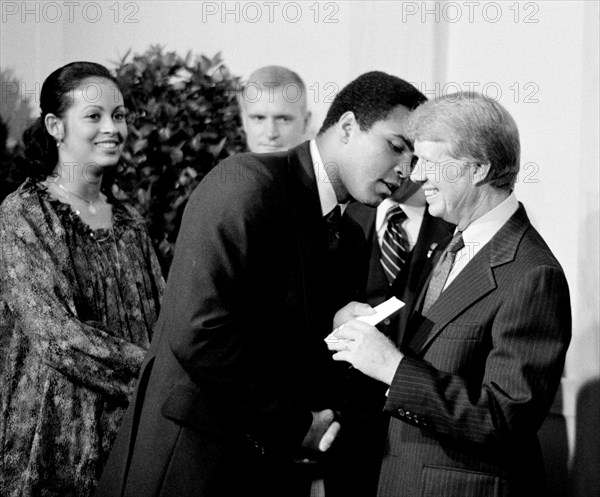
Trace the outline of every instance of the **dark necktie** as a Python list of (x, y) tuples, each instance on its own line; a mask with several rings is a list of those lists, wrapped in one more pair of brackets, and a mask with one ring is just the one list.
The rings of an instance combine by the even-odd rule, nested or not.
[(341, 233), (341, 219), (342, 221), (341, 209), (339, 205), (335, 205), (337, 206), (324, 217), (327, 226), (328, 232), (328, 244), (330, 252), (334, 252), (339, 249), (340, 245)]
[(407, 217), (405, 213), (398, 204), (389, 208), (386, 214), (385, 221), (387, 224), (383, 237), (381, 247), (381, 257), (380, 262), (390, 285), (392, 284), (400, 272), (406, 260), (409, 249), (409, 246), (405, 231), (401, 226), (403, 222)]
[(462, 232), (457, 231), (442, 254), (438, 262), (433, 271), (433, 274), (428, 287), (423, 308), (423, 312), (427, 311), (439, 297), (443, 290), (455, 260), (457, 252), (464, 247), (464, 242), (462, 236)]

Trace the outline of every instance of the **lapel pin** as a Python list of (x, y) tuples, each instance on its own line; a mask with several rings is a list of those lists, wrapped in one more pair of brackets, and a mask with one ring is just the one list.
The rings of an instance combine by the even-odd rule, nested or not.
[(427, 253), (427, 258), (430, 259), (438, 245), (439, 244), (435, 242), (431, 244), (429, 249)]

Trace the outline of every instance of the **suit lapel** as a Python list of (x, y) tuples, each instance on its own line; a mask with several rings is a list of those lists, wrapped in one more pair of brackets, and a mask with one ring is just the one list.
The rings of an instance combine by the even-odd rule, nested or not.
[[(484, 247), (480, 250), (423, 316), (428, 325), (423, 324), (418, 331), (410, 340), (409, 348), (416, 352), (420, 352), (431, 343), (448, 324), (466, 309), (483, 297), (496, 289), (496, 283), (493, 269), (498, 266), (514, 260), (518, 245), (523, 235), (530, 225), (524, 208), (521, 203), (519, 208), (515, 213)], [(421, 289), (417, 305), (422, 302), (427, 287), (426, 283)]]
[[(299, 253), (304, 301), (304, 314), (308, 318), (315, 315), (314, 310), (322, 307), (322, 303), (319, 303), (321, 270), (325, 264), (327, 253), (327, 240), (316, 182), (312, 160), (310, 155), (309, 142), (306, 142), (288, 151), (288, 162), (290, 183), (289, 188), (291, 195), (290, 199)], [(317, 326), (315, 322), (307, 323), (307, 329)]]

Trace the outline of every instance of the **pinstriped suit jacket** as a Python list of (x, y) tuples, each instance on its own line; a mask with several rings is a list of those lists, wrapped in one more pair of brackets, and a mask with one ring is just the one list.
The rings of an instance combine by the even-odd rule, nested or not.
[(545, 481), (541, 455), (536, 433), (548, 411), (558, 387), (571, 334), (571, 316), (568, 286), (561, 267), (542, 238), (529, 222), (524, 208), (521, 204), (517, 211), (491, 240), (468, 264), (423, 316), (419, 311), (427, 282), (423, 282), (421, 292), (408, 324), (401, 348), (405, 354), (391, 385), (385, 409), (391, 417), (378, 491), (379, 496), (410, 497), (425, 496), (473, 497), (496, 496), (544, 496)]

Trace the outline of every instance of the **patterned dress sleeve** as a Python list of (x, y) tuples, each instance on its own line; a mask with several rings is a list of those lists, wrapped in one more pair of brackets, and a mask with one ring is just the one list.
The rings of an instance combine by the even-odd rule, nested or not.
[(53, 214), (33, 197), (31, 201), (15, 196), (6, 200), (0, 209), (0, 230), (3, 269), (0, 273), (0, 299), (9, 317), (7, 321), (13, 327), (10, 349), (12, 355), (21, 353), (36, 357), (40, 363), (57, 371), (75, 383), (121, 401), (128, 401), (132, 393), (137, 373), (146, 351), (143, 347), (104, 329), (96, 322), (85, 322), (79, 319), (73, 285), (76, 277), (69, 256), (68, 235), (59, 223), (53, 223)]
[[(154, 299), (159, 305), (165, 290), (166, 284), (162, 268), (156, 253), (153, 242), (147, 230), (145, 222), (140, 213), (133, 207), (126, 204), (121, 204), (131, 217), (139, 228), (141, 249), (144, 258), (145, 270), (149, 272), (149, 276), (155, 287), (151, 293), (154, 294)], [(156, 308), (156, 316), (159, 312), (159, 308)]]

